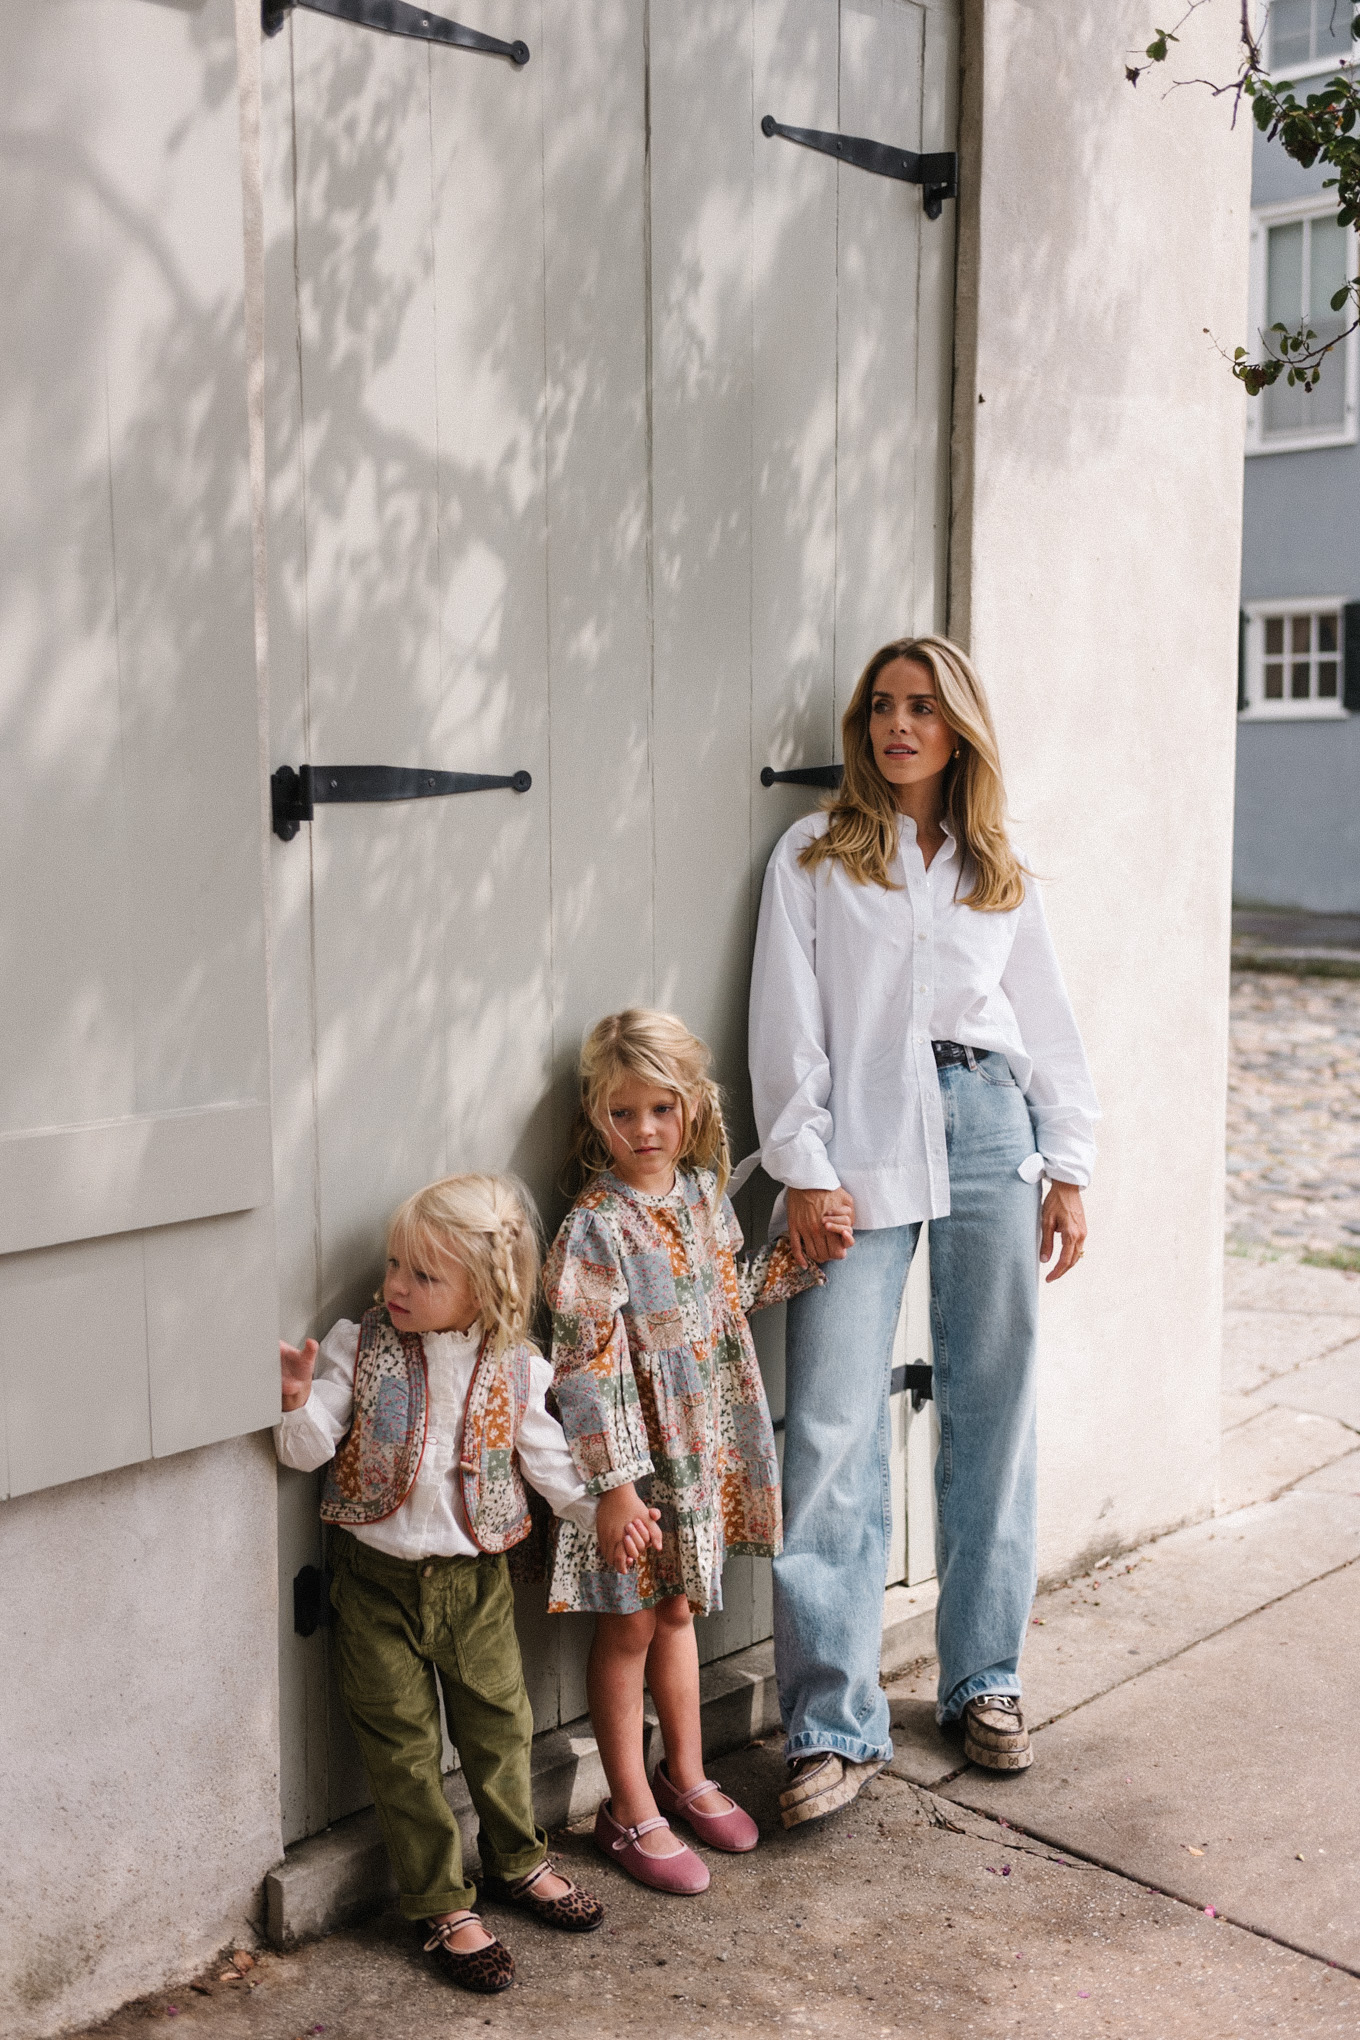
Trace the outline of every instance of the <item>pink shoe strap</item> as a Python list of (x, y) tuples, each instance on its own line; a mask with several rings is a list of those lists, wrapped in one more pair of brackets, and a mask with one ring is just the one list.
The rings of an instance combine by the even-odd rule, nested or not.
[(620, 1838), (611, 1843), (612, 1850), (619, 1851), (637, 1842), (645, 1834), (660, 1829), (669, 1828), (669, 1822), (663, 1817), (657, 1816), (635, 1826), (623, 1829)]
[[(678, 1813), (685, 1813), (697, 1798), (708, 1792), (715, 1792), (728, 1800), (727, 1812), (737, 1810), (736, 1803), (713, 1781), (704, 1779), (695, 1787), (675, 1796), (675, 1808)], [(725, 1817), (725, 1813), (705, 1816), (707, 1818), (720, 1819)]]

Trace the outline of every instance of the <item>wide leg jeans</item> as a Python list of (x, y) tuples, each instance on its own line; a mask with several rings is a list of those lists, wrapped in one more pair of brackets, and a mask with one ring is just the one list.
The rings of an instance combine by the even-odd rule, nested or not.
[[(1040, 1188), (1017, 1173), (1035, 1147), (1028, 1109), (1003, 1056), (978, 1053), (976, 1070), (958, 1064), (940, 1070), (952, 1210), (930, 1224), (933, 1389), (942, 1437), (935, 1472), (939, 1720), (951, 1720), (979, 1692), (1019, 1693), (1018, 1666), (1035, 1587), (1035, 1352)], [(907, 1273), (921, 1228), (912, 1224), (859, 1232), (846, 1260), (827, 1264), (827, 1283), (790, 1301), (787, 1320), (783, 1552), (773, 1563), (776, 1665), (789, 1757), (830, 1750), (857, 1761), (890, 1756), (889, 1710), (879, 1683), (883, 1600), (891, 1517), (888, 1402), (892, 1345)]]

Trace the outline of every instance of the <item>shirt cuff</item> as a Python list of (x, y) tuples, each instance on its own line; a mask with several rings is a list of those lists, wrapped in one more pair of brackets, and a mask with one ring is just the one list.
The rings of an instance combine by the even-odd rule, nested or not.
[(830, 1191), (841, 1188), (840, 1180), (823, 1148), (791, 1143), (763, 1151), (763, 1166), (767, 1174), (789, 1189)]
[(648, 1459), (630, 1467), (610, 1469), (588, 1481), (586, 1488), (587, 1496), (597, 1498), (621, 1486), (639, 1481), (653, 1473), (652, 1462)]

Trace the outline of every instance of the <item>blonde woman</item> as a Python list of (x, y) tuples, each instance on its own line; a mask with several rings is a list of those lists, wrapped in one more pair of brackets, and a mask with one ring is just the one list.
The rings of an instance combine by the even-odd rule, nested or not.
[(773, 851), (764, 888), (752, 983), (750, 1057), (763, 1167), (787, 1188), (787, 1230), (799, 1254), (824, 1260), (834, 1229), (855, 1228), (849, 1256), (828, 1262), (826, 1283), (788, 1305), (783, 1553), (775, 1562), (775, 1650), (792, 1777), (782, 1800), (785, 1826), (817, 1819), (850, 1800), (891, 1755), (888, 1705), (877, 1681), (890, 1509), (888, 1414), (890, 1352), (906, 1276), (923, 1221), (929, 1221), (935, 1397), (942, 1435), (936, 1471), (938, 1720), (962, 1725), (967, 1757), (994, 1770), (1022, 1770), (1032, 1759), (1020, 1704), (1019, 1661), (1035, 1584), (1035, 1331), (1038, 1267), (1062, 1240), (1049, 1282), (1076, 1266), (1087, 1235), (1080, 1188), (1090, 1181), (1096, 1098), (1035, 885), (1008, 841), (997, 743), (982, 683), (958, 646), (936, 636), (888, 643), (866, 665), (843, 719), (844, 784), (823, 812), (795, 824)]

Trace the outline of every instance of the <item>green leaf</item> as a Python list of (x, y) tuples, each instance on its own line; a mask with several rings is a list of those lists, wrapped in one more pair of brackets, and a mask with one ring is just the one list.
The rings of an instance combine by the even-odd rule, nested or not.
[(1335, 311), (1341, 310), (1348, 300), (1351, 286), (1347, 285), (1335, 292), (1330, 299), (1330, 307)]

